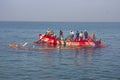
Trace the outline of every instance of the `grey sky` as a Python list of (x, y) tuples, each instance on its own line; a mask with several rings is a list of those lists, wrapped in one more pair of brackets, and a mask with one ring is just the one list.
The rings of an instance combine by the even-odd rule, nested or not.
[(74, 21), (85, 22), (83, 21), (92, 22), (120, 22), (120, 0), (0, 0), (0, 21)]

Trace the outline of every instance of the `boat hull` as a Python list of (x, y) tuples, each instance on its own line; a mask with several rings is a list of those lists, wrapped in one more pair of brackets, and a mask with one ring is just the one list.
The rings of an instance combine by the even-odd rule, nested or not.
[(39, 40), (34, 42), (37, 43), (43, 43), (56, 45), (67, 46), (74, 47), (78, 46), (85, 47), (100, 47), (101, 45), (102, 44), (97, 41), (91, 40), (93, 39), (83, 40), (69, 40), (71, 39), (61, 40), (55, 38), (55, 37), (43, 35), (44, 34), (39, 34)]

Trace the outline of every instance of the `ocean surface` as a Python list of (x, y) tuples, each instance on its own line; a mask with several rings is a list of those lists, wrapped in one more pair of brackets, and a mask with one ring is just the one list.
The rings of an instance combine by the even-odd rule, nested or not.
[[(120, 80), (120, 23), (116, 22), (64, 22), (0, 22), (0, 80)], [(28, 42), (32, 42), (36, 40), (38, 40), (38, 34), (41, 33), (45, 33), (48, 28), (49, 28), (55, 32), (57, 36), (60, 29), (62, 29), (63, 33), (64, 33), (64, 37), (68, 36), (71, 30), (75, 32), (78, 30), (79, 31), (84, 31), (85, 29), (88, 31), (89, 35), (94, 31), (96, 36), (96, 38), (102, 38), (102, 43), (106, 45), (108, 47), (106, 48), (95, 48), (93, 49), (89, 48), (85, 48), (78, 50), (25, 50), (13, 49), (8, 46), (9, 43), (14, 42), (23, 42), (27, 41)]]

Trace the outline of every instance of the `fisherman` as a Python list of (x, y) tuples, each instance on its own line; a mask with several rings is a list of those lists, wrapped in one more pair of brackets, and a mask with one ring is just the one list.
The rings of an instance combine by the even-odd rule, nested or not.
[(53, 36), (55, 34), (53, 30), (51, 30), (50, 35)]
[(80, 35), (80, 41), (84, 40), (83, 39), (83, 32), (81, 30)]
[(91, 38), (94, 42), (95, 40), (95, 34), (96, 33), (92, 32)]
[(72, 31), (70, 31), (70, 39), (73, 40), (74, 36), (74, 32)]
[(79, 31), (77, 31), (76, 34), (76, 39), (74, 40), (79, 40)]
[(63, 40), (63, 33), (61, 29), (59, 32), (59, 36), (60, 40)]
[(49, 28), (48, 28), (45, 34), (46, 35), (50, 35), (51, 31)]
[(84, 32), (84, 35), (86, 41), (88, 37), (88, 33), (86, 29)]

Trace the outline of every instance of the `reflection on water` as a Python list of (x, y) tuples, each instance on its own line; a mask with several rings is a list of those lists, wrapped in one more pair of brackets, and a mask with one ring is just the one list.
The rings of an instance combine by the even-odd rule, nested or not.
[[(90, 49), (85, 49), (80, 51), (76, 51), (75, 56), (76, 60), (75, 58), (75, 64), (78, 65), (88, 64), (92, 64), (93, 62), (94, 54), (93, 56), (94, 52), (93, 54), (93, 49), (91, 48), (92, 49), (88, 48)], [(92, 52), (91, 53), (91, 51), (92, 51)]]
[(60, 64), (75, 65), (82, 65), (89, 64), (93, 64), (94, 58), (94, 51), (97, 49), (93, 48), (82, 48), (84, 49), (70, 50), (42, 50), (42, 52), (40, 52), (40, 56), (42, 54), (44, 58), (42, 59), (44, 63), (50, 65), (54, 65), (59, 64), (60, 66)]

